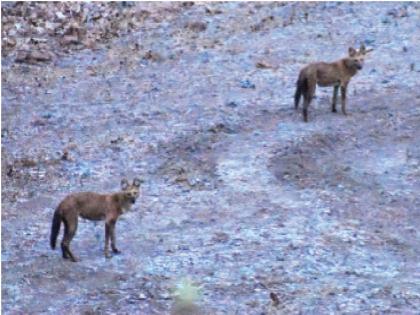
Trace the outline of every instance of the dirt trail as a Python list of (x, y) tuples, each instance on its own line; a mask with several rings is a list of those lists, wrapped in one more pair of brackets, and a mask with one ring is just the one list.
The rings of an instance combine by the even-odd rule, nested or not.
[[(140, 28), (91, 50), (67, 53), (48, 64), (15, 64), (13, 55), (2, 58), (2, 309), (5, 314), (49, 313), (92, 314), (168, 314), (174, 303), (174, 288), (188, 276), (200, 287), (199, 314), (367, 314), (374, 313), (417, 314), (420, 310), (419, 264), (420, 186), (420, 107), (417, 21), (420, 5), (405, 3), (322, 4), (262, 3), (174, 4), (176, 10), (162, 9), (160, 19), (146, 18)], [(117, 223), (117, 241), (123, 254), (106, 261), (102, 252), (104, 233), (102, 224), (82, 221), (72, 246), (82, 261), (76, 264), (63, 261), (58, 252), (49, 250), (48, 241), (53, 209), (67, 193), (81, 190), (116, 191), (121, 177), (137, 175), (146, 179), (139, 204)], [(310, 123), (303, 123), (301, 113), (293, 109), (293, 94), (297, 72), (302, 65), (319, 58), (331, 61), (344, 55), (349, 45), (362, 41), (375, 49), (363, 70), (349, 83), (348, 116), (330, 113), (331, 89), (319, 89), (310, 110)], [(270, 292), (279, 298), (279, 304), (271, 302)]]

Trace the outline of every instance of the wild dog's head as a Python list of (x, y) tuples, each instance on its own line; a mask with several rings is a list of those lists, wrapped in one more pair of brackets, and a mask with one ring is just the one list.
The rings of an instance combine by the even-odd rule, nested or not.
[(143, 182), (144, 181), (137, 178), (135, 178), (131, 185), (127, 179), (122, 179), (121, 184), (122, 194), (124, 201), (124, 205), (130, 206), (135, 203), (135, 202), (139, 195), (140, 186)]
[(349, 56), (347, 59), (347, 64), (348, 66), (357, 70), (361, 70), (363, 67), (365, 58), (367, 53), (368, 53), (373, 50), (372, 49), (368, 49), (368, 51), (365, 47), (362, 43), (358, 51), (355, 48), (351, 47), (349, 49)]

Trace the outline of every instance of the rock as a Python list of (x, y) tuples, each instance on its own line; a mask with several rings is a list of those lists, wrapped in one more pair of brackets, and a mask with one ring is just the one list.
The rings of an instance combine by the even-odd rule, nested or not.
[(112, 139), (111, 138), (110, 143), (113, 144), (118, 144), (123, 142), (125, 140), (120, 136), (116, 137), (118, 138)]
[(146, 53), (143, 57), (144, 60), (149, 60), (158, 62), (163, 60), (162, 56), (158, 53), (151, 50), (150, 50), (146, 52)]
[(270, 298), (272, 301), (273, 306), (275, 306), (275, 307), (279, 305), (280, 303), (280, 301), (278, 297), (274, 292), (270, 292)]
[(199, 57), (202, 62), (204, 63), (208, 63), (210, 60), (210, 56), (208, 52), (206, 51), (202, 53), (200, 53)]
[(11, 28), (8, 32), (7, 34), (9, 35), (7, 36), (14, 37), (17, 35), (17, 30), (15, 28)]
[(182, 3), (181, 1), (181, 6), (184, 7), (190, 7), (194, 6), (195, 2), (194, 4), (194, 1), (183, 1)]
[(191, 30), (191, 31), (198, 32), (202, 32), (206, 30), (207, 28), (207, 24), (203, 22), (195, 21), (197, 22), (190, 22), (185, 25), (185, 28), (187, 28)]
[(60, 20), (65, 20), (67, 18), (62, 12), (58, 11), (55, 13), (55, 16)]
[(120, 7), (131, 7), (135, 5), (135, 1), (122, 1), (120, 5), (122, 6)]
[(62, 25), (61, 23), (55, 23), (47, 21), (45, 24), (45, 29), (46, 29), (48, 34), (53, 35), (56, 29)]
[(16, 45), (16, 40), (13, 38), (9, 37), (5, 37), (4, 39), (3, 37), (3, 44), (10, 47), (15, 47)]
[(228, 234), (224, 232), (216, 232), (212, 238), (212, 242), (217, 243), (226, 243), (230, 238)]
[(256, 63), (256, 68), (261, 69), (275, 69), (278, 68), (272, 65), (266, 61), (260, 61)]
[(6, 174), (8, 177), (12, 177), (15, 171), (14, 172), (14, 168), (13, 165), (7, 165), (6, 170)]
[(9, 134), (9, 130), (6, 128), (2, 128), (1, 131), (1, 138), (7, 138)]
[(77, 35), (66, 35), (61, 39), (60, 43), (65, 46), (73, 44), (79, 44), (80, 42)]
[(45, 38), (36, 38), (32, 37), (30, 40), (30, 43), (35, 44), (46, 43), (49, 41)]
[(30, 168), (31, 167), (35, 167), (38, 163), (34, 159), (28, 158), (23, 158), (18, 161), (22, 167), (26, 167)]
[(175, 303), (171, 310), (170, 314), (173, 315), (198, 315), (203, 314), (202, 310), (196, 305), (185, 305), (181, 303)]
[(222, 10), (218, 9), (214, 9), (207, 6), (206, 8), (205, 6), (205, 10), (206, 14), (213, 15), (222, 14), (223, 12)]
[(259, 23), (255, 24), (250, 27), (252, 32), (257, 32), (262, 30), (271, 23), (275, 20), (275, 17), (271, 15), (271, 16), (266, 17), (262, 19), (261, 20)]
[(397, 9), (398, 8), (393, 8), (387, 12), (387, 15), (392, 16), (394, 18), (408, 17), (408, 14), (407, 9), (403, 8)]
[(372, 46), (375, 42), (376, 39), (372, 36), (370, 36), (366, 38), (365, 39), (364, 41), (365, 45), (370, 46)]
[(252, 83), (247, 79), (245, 80), (240, 81), (240, 87), (243, 88), (247, 88), (254, 89), (256, 88), (255, 84)]
[(87, 69), (87, 74), (91, 76), (95, 76), (97, 75), (97, 71), (91, 66), (88, 66)]
[(189, 251), (190, 249), (191, 248), (187, 245), (178, 245), (178, 250), (185, 251)]
[(64, 150), (61, 157), (61, 160), (65, 161), (69, 161), (71, 160), (69, 155), (69, 151), (68, 150)]
[(147, 296), (143, 293), (139, 293), (138, 298), (138, 299), (142, 300), (146, 300), (147, 298)]
[(85, 47), (93, 50), (97, 49), (97, 47), (95, 39), (89, 38), (87, 38), (83, 40), (82, 43)]
[(86, 30), (79, 25), (79, 23), (75, 22), (73, 22), (69, 24), (65, 30), (64, 34), (67, 35), (73, 35), (78, 37), (78, 40), (86, 34)]
[(23, 50), (19, 51), (18, 50), (15, 60), (15, 62), (25, 62), (29, 53), (26, 51), (21, 51)]
[(227, 107), (235, 108), (239, 105), (234, 101), (231, 101), (226, 104)]
[(392, 22), (391, 21), (388, 17), (384, 17), (382, 20), (383, 25), (384, 24), (388, 24)]
[(15, 62), (22, 63), (30, 63), (43, 62), (47, 62), (52, 60), (52, 55), (49, 51), (43, 50), (37, 50), (29, 51), (21, 50), (23, 51), (18, 51), (17, 55), (15, 59)]
[(31, 60), (43, 62), (51, 61), (52, 60), (52, 56), (50, 52), (49, 51), (41, 50), (35, 50), (30, 52), (29, 56)]
[(52, 118), (53, 115), (50, 113), (48, 112), (41, 115), (41, 117), (45, 119), (48, 119)]

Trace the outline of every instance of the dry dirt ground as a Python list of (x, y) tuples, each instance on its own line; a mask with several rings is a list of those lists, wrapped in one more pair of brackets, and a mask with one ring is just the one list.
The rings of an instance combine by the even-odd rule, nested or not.
[[(94, 49), (71, 50), (56, 55), (51, 62), (16, 63), (14, 52), (2, 57), (2, 309), (5, 314), (168, 314), (173, 308), (175, 287), (184, 279), (190, 279), (199, 289), (196, 314), (418, 314), (420, 310), (420, 179), (419, 3), (228, 3), (208, 4), (146, 5), (154, 18), (145, 18), (141, 25), (129, 33), (98, 44)], [(87, 190), (102, 192), (118, 190), (121, 177), (141, 176), (146, 180), (138, 204), (117, 223), (117, 241), (123, 253), (107, 260), (103, 256), (104, 225), (82, 220), (72, 246), (81, 263), (63, 261), (59, 252), (49, 249), (49, 235), (53, 210), (66, 193)], [(319, 88), (310, 110), (310, 123), (303, 123), (301, 113), (293, 110), (293, 94), (298, 71), (306, 63), (320, 59), (330, 61), (346, 55), (348, 47), (362, 42), (374, 49), (361, 72), (351, 81), (348, 96), (348, 117), (330, 112), (331, 88)]]

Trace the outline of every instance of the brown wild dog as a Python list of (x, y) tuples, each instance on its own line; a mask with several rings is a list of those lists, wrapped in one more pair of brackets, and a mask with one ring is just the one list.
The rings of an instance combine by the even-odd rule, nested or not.
[(312, 63), (304, 67), (300, 72), (297, 82), (297, 86), (294, 98), (295, 98), (295, 109), (298, 109), (300, 98), (302, 94), (304, 99), (303, 106), (303, 118), (306, 123), (308, 120), (308, 108), (315, 92), (316, 85), (323, 87), (330, 86), (334, 87), (332, 103), (332, 112), (336, 112), (336, 105), (339, 87), (341, 92), (341, 107), (343, 115), (347, 115), (346, 110), (346, 93), (348, 84), (351, 79), (358, 71), (362, 69), (366, 54), (373, 49), (366, 50), (365, 46), (362, 44), (358, 51), (350, 46), (349, 51), (349, 56), (331, 63), (321, 62)]
[(50, 241), (51, 248), (55, 249), (61, 223), (64, 223), (64, 235), (61, 244), (62, 255), (64, 259), (69, 259), (74, 262), (79, 261), (73, 254), (70, 249), (70, 243), (75, 235), (77, 228), (79, 216), (85, 219), (96, 221), (105, 220), (105, 246), (104, 253), (107, 258), (111, 257), (108, 250), (110, 240), (113, 253), (120, 253), (116, 246), (115, 231), (115, 224), (120, 215), (129, 210), (139, 196), (140, 183), (144, 182), (136, 178), (131, 185), (125, 178), (121, 182), (121, 191), (115, 193), (101, 194), (90, 192), (83, 192), (71, 194), (64, 198), (56, 209), (53, 217)]

